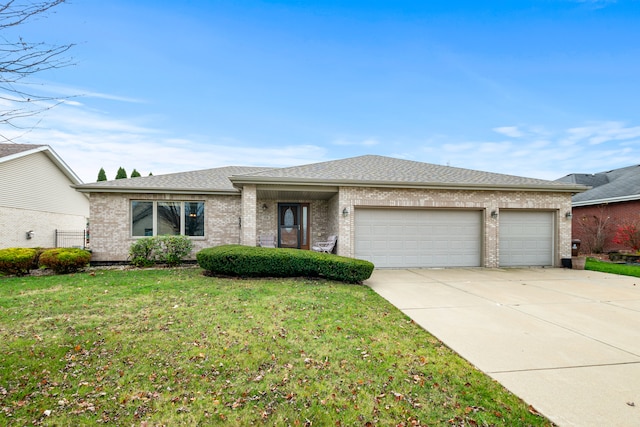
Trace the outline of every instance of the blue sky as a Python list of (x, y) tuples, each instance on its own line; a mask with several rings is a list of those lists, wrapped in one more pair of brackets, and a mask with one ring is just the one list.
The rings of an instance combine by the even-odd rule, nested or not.
[(256, 1), (76, 0), (56, 8), (56, 13), (17, 29), (26, 40), (77, 44), (71, 52), (75, 65), (38, 75), (37, 89), (56, 95), (77, 95), (38, 118), (38, 126), (29, 132), (7, 129), (3, 132), (19, 143), (49, 143), (85, 183), (95, 181), (101, 166), (112, 180), (119, 166), (153, 175), (231, 165), (287, 166), (368, 154), (376, 154), (445, 165), (554, 180), (571, 172), (597, 172), (640, 163), (640, 0), (435, 1), (379, 0)]

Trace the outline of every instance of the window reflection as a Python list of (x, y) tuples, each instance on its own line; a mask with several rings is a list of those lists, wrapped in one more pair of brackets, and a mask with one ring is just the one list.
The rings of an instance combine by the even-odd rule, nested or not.
[(185, 202), (184, 206), (185, 208), (185, 235), (190, 236), (204, 236), (204, 202)]

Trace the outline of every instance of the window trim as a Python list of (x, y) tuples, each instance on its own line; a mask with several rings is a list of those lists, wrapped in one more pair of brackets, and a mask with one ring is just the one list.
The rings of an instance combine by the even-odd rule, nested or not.
[[(195, 240), (206, 238), (206, 222), (204, 219), (206, 207), (206, 203), (205, 200), (157, 200), (129, 199), (129, 224), (130, 238), (135, 239), (158, 236), (158, 203), (179, 203), (180, 209), (180, 231), (178, 235), (185, 236)], [(152, 233), (150, 236), (138, 235), (134, 235), (133, 212), (133, 207), (135, 202), (148, 203), (152, 203), (152, 209), (151, 213), (152, 219)], [(185, 234), (186, 226), (186, 216), (185, 203), (202, 203), (203, 205), (202, 213), (203, 219), (203, 235), (199, 235), (193, 236)]]

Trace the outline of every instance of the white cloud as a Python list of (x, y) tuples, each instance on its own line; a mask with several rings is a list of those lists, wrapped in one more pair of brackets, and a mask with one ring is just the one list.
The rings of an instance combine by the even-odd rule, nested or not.
[(143, 176), (151, 172), (155, 175), (232, 165), (253, 166), (289, 166), (315, 162), (325, 159), (326, 149), (312, 145), (256, 147), (242, 141), (225, 138), (204, 139), (200, 137), (177, 136), (168, 134), (161, 129), (152, 127), (148, 118), (133, 118), (129, 119), (113, 118), (101, 113), (87, 110), (74, 104), (62, 104), (36, 119), (42, 121), (32, 129), (9, 129), (2, 135), (18, 143), (48, 144), (58, 153), (75, 173), (85, 182), (95, 182), (100, 167), (104, 168), (109, 179), (113, 179), (118, 168), (123, 166), (129, 174), (135, 167)]
[(640, 155), (640, 127), (630, 126), (620, 122), (600, 122), (553, 131), (540, 127), (526, 126), (517, 140), (495, 141), (488, 140), (480, 141), (468, 140), (453, 142), (451, 138), (441, 136), (436, 140), (428, 140), (420, 151), (422, 157), (417, 160), (433, 163), (486, 171), (553, 180), (570, 173), (592, 173), (627, 166), (636, 162)]
[(418, 144), (413, 140), (402, 140), (400, 135), (391, 142), (375, 138), (339, 138), (323, 146), (310, 144), (301, 145), (261, 144), (224, 136), (210, 136), (176, 135), (163, 130), (160, 117), (115, 117), (92, 109), (78, 102), (66, 102), (33, 120), (42, 120), (34, 129), (9, 129), (2, 134), (20, 143), (49, 144), (85, 182), (94, 182), (101, 166), (112, 180), (118, 168), (123, 167), (130, 173), (135, 167), (143, 176), (153, 171), (154, 175), (233, 165), (283, 167), (311, 163), (358, 154), (378, 154), (444, 165), (552, 180), (573, 172), (595, 172), (626, 166), (640, 159), (640, 126), (632, 126), (620, 121), (597, 122), (555, 130), (527, 125), (493, 128), (495, 138), (479, 140), (453, 138), (443, 134), (431, 135)]
[(517, 128), (519, 127), (513, 126), (507, 126), (503, 127), (498, 127), (491, 129), (494, 131), (501, 134), (514, 138), (518, 138), (524, 136), (524, 133)]
[(568, 135), (567, 140), (574, 142), (582, 141), (592, 145), (596, 145), (611, 141), (618, 141), (632, 139), (640, 137), (640, 126), (628, 127), (622, 122), (612, 121), (596, 123), (586, 126), (571, 128), (567, 130)]

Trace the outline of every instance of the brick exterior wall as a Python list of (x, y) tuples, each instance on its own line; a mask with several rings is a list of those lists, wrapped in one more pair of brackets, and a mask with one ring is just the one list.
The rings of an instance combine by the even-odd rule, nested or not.
[[(601, 252), (606, 253), (614, 251), (625, 250), (631, 249), (615, 243), (614, 244), (613, 239), (619, 226), (629, 224), (636, 224), (640, 227), (640, 201), (631, 201), (627, 202), (620, 202), (600, 205), (586, 206), (578, 206), (573, 208), (572, 229), (573, 238), (581, 240), (580, 253), (586, 253)], [(601, 234), (601, 239), (597, 238), (598, 230)]]
[[(499, 218), (491, 218), (490, 211), (504, 209), (541, 210), (554, 212), (556, 229), (554, 254), (556, 267), (561, 265), (561, 259), (571, 257), (571, 222), (565, 218), (565, 213), (571, 210), (571, 194), (567, 193), (509, 191), (443, 190), (421, 190), (357, 187), (341, 187), (336, 195), (328, 200), (287, 200), (291, 202), (310, 204), (310, 230), (311, 242), (325, 240), (328, 235), (338, 234), (337, 254), (351, 257), (355, 255), (355, 210), (359, 207), (395, 207), (469, 209), (483, 211), (483, 267), (499, 267)], [(130, 200), (142, 200), (205, 201), (205, 238), (194, 238), (194, 253), (203, 248), (223, 244), (240, 243), (254, 247), (260, 234), (277, 234), (277, 208), (279, 200), (260, 199), (255, 186), (245, 186), (242, 197), (238, 196), (121, 194), (115, 193), (91, 193), (91, 246), (95, 261), (126, 261), (129, 247), (134, 240), (130, 230)], [(341, 214), (345, 208), (349, 211), (347, 216)], [(240, 229), (238, 219), (242, 215), (242, 226)], [(266, 210), (262, 209), (263, 204), (268, 205)]]
[(241, 204), (242, 208), (241, 213), (242, 218), (241, 223), (241, 244), (249, 246), (256, 246), (257, 208), (257, 193), (255, 185), (245, 185), (242, 192), (242, 197)]
[(355, 247), (352, 243), (355, 236), (355, 219), (354, 210), (358, 207), (398, 207), (471, 209), (484, 211), (483, 267), (498, 267), (499, 257), (499, 219), (491, 219), (490, 212), (494, 210), (507, 209), (538, 210), (552, 211), (556, 213), (555, 260), (555, 266), (561, 266), (561, 258), (571, 258), (571, 222), (565, 219), (564, 214), (571, 209), (571, 193), (532, 192), (512, 191), (429, 190), (395, 189), (352, 187), (340, 187), (338, 212), (341, 212), (346, 207), (350, 213), (346, 218), (340, 214), (339, 227), (338, 254), (353, 257), (355, 253)]
[(224, 244), (240, 244), (240, 237), (239, 218), (241, 210), (241, 200), (239, 196), (182, 195), (125, 194), (113, 193), (91, 193), (90, 218), (92, 261), (127, 261), (130, 246), (136, 239), (131, 234), (130, 201), (135, 200), (192, 201), (205, 201), (205, 238), (192, 237), (194, 249), (190, 258), (195, 258), (195, 253), (201, 249)]

